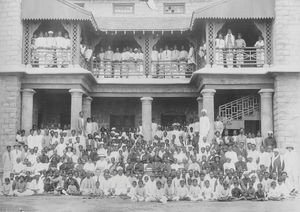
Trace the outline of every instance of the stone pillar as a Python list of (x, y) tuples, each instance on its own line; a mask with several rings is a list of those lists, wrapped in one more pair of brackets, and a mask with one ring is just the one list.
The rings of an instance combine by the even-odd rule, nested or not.
[(214, 95), (216, 92), (216, 90), (214, 89), (203, 89), (201, 92), (201, 93), (203, 97), (203, 109), (205, 109), (207, 110), (207, 114), (209, 118), (211, 126), (210, 129), (208, 137), (208, 142), (212, 142), (211, 141), (214, 135)]
[(78, 123), (77, 123), (79, 115), (79, 112), (82, 111), (82, 96), (84, 92), (80, 89), (70, 89), (69, 92), (71, 95), (71, 129), (77, 129), (78, 127)]
[(203, 97), (199, 97), (197, 98), (198, 106), (198, 117), (200, 120), (201, 112), (202, 108), (203, 110)]
[(261, 126), (261, 133), (263, 138), (266, 138), (267, 136), (267, 132), (269, 131), (273, 131), (273, 96), (274, 90), (272, 89), (262, 89), (257, 93), (259, 93), (261, 98), (260, 103), (261, 101), (260, 106)]
[(27, 135), (28, 135), (31, 128), (32, 128), (33, 122), (33, 97), (36, 92), (32, 89), (25, 89), (21, 91), (22, 93), (22, 102), (21, 123), (22, 129), (24, 129), (25, 130)]
[(141, 97), (142, 107), (142, 127), (143, 133), (142, 131), (145, 140), (148, 141), (150, 141), (152, 138), (152, 104), (153, 98), (149, 97), (143, 97), (142, 99)]
[(86, 118), (91, 117), (91, 104), (93, 99), (91, 97), (87, 96), (88, 97), (84, 97), (83, 100), (83, 109), (84, 117)]

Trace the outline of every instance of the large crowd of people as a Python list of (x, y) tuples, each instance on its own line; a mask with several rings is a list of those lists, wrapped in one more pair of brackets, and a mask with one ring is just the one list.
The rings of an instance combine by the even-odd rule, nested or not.
[[(148, 141), (144, 140), (142, 126), (132, 129), (117, 129), (112, 126), (111, 130), (100, 126), (94, 118), (83, 119), (83, 112), (79, 113), (77, 129), (61, 129), (57, 123), (40, 129), (35, 126), (31, 129), (28, 136), (24, 130), (17, 131), (16, 142), (13, 147), (9, 146), (3, 155), (4, 170), (1, 190), (1, 195), (10, 196), (25, 196), (42, 194), (65, 195), (80, 195), (91, 198), (109, 198), (116, 197), (140, 202), (145, 201), (165, 203), (169, 201), (193, 201), (280, 200), (293, 197), (298, 194), (299, 178), (296, 154), (293, 145), (287, 143), (285, 154), (277, 146), (277, 142), (272, 131), (268, 132), (268, 137), (262, 138), (259, 132), (253, 132), (245, 133), (243, 129), (235, 130), (231, 136), (219, 116), (214, 123), (213, 130), (204, 108), (199, 118), (192, 119), (186, 124), (175, 123), (167, 127), (152, 123), (152, 139)], [(210, 131), (214, 131), (214, 137), (208, 140)]]

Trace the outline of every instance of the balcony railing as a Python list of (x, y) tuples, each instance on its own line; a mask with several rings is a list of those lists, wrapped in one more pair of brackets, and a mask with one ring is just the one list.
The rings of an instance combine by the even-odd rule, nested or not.
[(99, 78), (119, 78), (140, 77), (147, 77), (147, 74), (144, 69), (144, 65), (143, 61), (112, 61), (106, 60), (100, 61), (95, 59), (92, 63), (94, 77), (95, 76)]
[(215, 49), (215, 65), (223, 67), (231, 68), (250, 67), (263, 67), (265, 64), (265, 48), (247, 47), (245, 48), (224, 48), (220, 49), (220, 48)]
[(152, 78), (190, 78), (193, 72), (194, 72), (194, 68), (193, 65), (189, 64), (185, 61), (152, 61), (151, 66), (151, 71), (150, 76), (151, 74)]
[(64, 68), (68, 67), (71, 63), (71, 50), (69, 49), (32, 49), (31, 53), (31, 57), (30, 64), (34, 67), (38, 67), (42, 68), (47, 67), (51, 68), (54, 67), (59, 67)]
[(152, 61), (150, 65), (150, 70), (146, 70), (144, 67), (144, 61), (110, 61), (106, 60), (100, 61), (96, 59), (92, 62), (93, 74), (99, 78), (129, 78), (133, 77), (146, 78), (190, 78), (194, 70), (193, 66), (188, 64), (184, 61), (180, 62), (175, 61)]

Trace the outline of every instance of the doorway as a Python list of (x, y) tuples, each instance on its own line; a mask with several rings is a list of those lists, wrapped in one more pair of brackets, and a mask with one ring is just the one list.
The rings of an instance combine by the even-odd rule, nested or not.
[(161, 117), (161, 125), (164, 127), (168, 127), (172, 126), (173, 123), (178, 123), (182, 125), (186, 122), (186, 117), (185, 115), (171, 114), (162, 114)]
[(134, 128), (135, 126), (135, 115), (110, 115), (110, 128), (114, 127), (118, 129), (118, 130), (125, 129), (123, 130), (128, 130), (130, 128)]

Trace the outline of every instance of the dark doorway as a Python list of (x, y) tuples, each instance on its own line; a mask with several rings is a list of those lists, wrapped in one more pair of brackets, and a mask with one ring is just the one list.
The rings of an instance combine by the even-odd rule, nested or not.
[(258, 131), (260, 131), (260, 121), (258, 120), (245, 120), (244, 125), (245, 123), (245, 133), (249, 134), (248, 133), (250, 132), (256, 134), (257, 134)]
[(172, 125), (174, 123), (178, 123), (182, 125), (186, 122), (186, 116), (184, 115), (170, 114), (172, 115), (167, 114), (166, 116), (166, 114), (162, 114), (161, 117), (161, 125), (164, 127), (168, 127)]
[(119, 130), (122, 129), (128, 130), (130, 128), (134, 128), (135, 126), (135, 115), (110, 115), (110, 128), (115, 127)]

